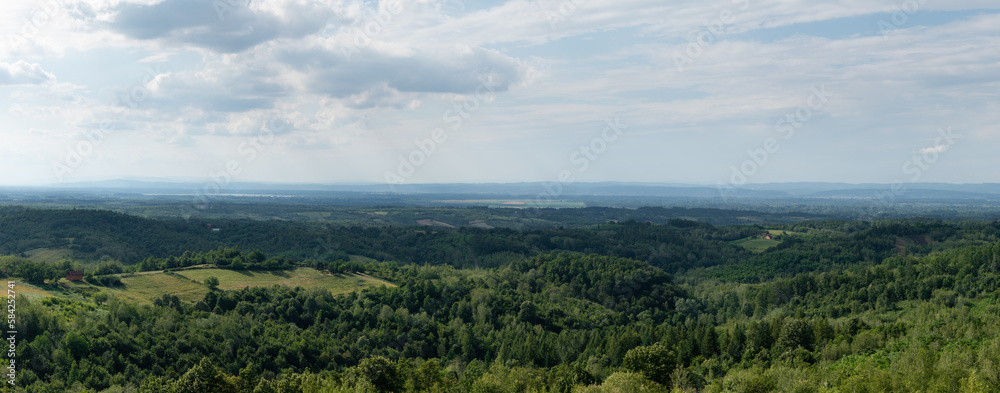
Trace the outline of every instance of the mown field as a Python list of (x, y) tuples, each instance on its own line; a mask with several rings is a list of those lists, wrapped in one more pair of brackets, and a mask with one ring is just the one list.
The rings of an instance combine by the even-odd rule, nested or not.
[(493, 208), (582, 208), (587, 206), (584, 202), (567, 200), (553, 200), (517, 199), (476, 199), (472, 200), (441, 200), (437, 202), (461, 206), (485, 206)]
[(34, 261), (39, 262), (53, 263), (65, 258), (69, 258), (72, 252), (72, 250), (60, 248), (41, 248), (37, 249), (31, 250), (25, 252), (28, 258)]
[(201, 300), (210, 290), (203, 284), (207, 277), (213, 276), (219, 279), (219, 289), (228, 290), (249, 287), (270, 287), (276, 285), (310, 288), (324, 288), (337, 295), (377, 286), (396, 286), (391, 283), (362, 274), (333, 274), (310, 268), (300, 268), (292, 270), (268, 271), (239, 271), (209, 268), (168, 272), (145, 272), (137, 274), (127, 274), (122, 276), (123, 287), (111, 288), (100, 287), (81, 282), (69, 282), (62, 280), (54, 287), (44, 288), (27, 284), (15, 278), (19, 294), (35, 298), (54, 296), (74, 298), (79, 298), (78, 292), (87, 292), (92, 295), (102, 291), (109, 295), (142, 304), (151, 304), (152, 300), (166, 294), (178, 296), (181, 300), (195, 302)]
[(209, 290), (203, 283), (207, 277), (213, 276), (219, 279), (219, 289), (228, 290), (249, 287), (269, 287), (274, 285), (295, 286), (310, 288), (325, 288), (336, 294), (347, 293), (369, 287), (388, 285), (394, 285), (368, 276), (356, 274), (332, 274), (309, 268), (299, 268), (292, 270), (270, 271), (239, 271), (220, 269), (196, 269), (167, 273), (139, 274), (122, 278), (125, 288), (106, 289), (109, 294), (146, 303), (165, 294), (177, 295), (182, 300), (194, 302), (201, 300)]
[(781, 243), (781, 241), (760, 238), (754, 237), (739, 240), (732, 242), (734, 244), (755, 252), (762, 252), (766, 250), (771, 247), (775, 246)]

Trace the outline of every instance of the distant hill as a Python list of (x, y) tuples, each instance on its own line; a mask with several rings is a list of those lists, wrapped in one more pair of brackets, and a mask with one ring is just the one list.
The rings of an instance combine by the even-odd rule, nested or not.
[(65, 209), (51, 210), (16, 208), (0, 208), (0, 254), (19, 254), (38, 249), (69, 249), (75, 257), (99, 258), (103, 256), (129, 263), (137, 262), (149, 256), (179, 255), (188, 250), (208, 250), (218, 247), (221, 243), (207, 236), (211, 234), (202, 223), (193, 221), (157, 221), (110, 211)]

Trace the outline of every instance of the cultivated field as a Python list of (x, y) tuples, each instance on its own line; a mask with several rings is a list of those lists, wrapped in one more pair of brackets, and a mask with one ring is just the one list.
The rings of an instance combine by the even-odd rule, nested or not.
[(749, 238), (733, 241), (732, 244), (738, 245), (752, 251), (757, 252), (762, 252), (769, 248), (777, 245), (781, 243), (781, 241), (775, 240), (764, 239), (756, 237)]
[(332, 274), (309, 268), (299, 268), (294, 270), (270, 271), (237, 271), (221, 269), (199, 269), (185, 270), (169, 273), (160, 272), (151, 274), (126, 275), (121, 281), (126, 285), (122, 288), (102, 289), (111, 295), (129, 299), (142, 303), (149, 303), (154, 299), (166, 294), (178, 296), (182, 300), (194, 302), (202, 299), (209, 289), (202, 283), (209, 276), (217, 277), (220, 283), (219, 288), (225, 290), (249, 287), (266, 287), (277, 285), (326, 288), (336, 295), (376, 286), (395, 286), (390, 283), (362, 274)]
[(72, 250), (64, 249), (41, 248), (39, 249), (30, 250), (25, 252), (29, 259), (38, 262), (53, 263), (65, 258), (69, 258)]

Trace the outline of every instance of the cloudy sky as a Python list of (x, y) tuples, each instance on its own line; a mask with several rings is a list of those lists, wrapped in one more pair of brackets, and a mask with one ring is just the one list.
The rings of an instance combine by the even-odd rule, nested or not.
[(405, 182), (624, 181), (693, 183), (819, 181), (868, 182), (1000, 182), (1000, 5), (995, 0), (823, 1), (766, 0), (676, 1), (648, 0), (415, 0), (368, 2), (349, 0), (13, 0), (0, 3), (0, 184), (54, 183), (117, 178), (161, 178), (296, 182)]

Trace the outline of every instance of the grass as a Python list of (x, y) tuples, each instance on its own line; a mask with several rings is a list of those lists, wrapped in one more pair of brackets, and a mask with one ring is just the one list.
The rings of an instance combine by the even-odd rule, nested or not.
[(122, 282), (126, 284), (124, 288), (104, 289), (110, 295), (141, 303), (151, 303), (153, 299), (157, 298), (165, 294), (169, 294), (177, 296), (182, 300), (194, 302), (202, 299), (208, 291), (205, 285), (165, 273), (138, 275), (122, 278)]
[(309, 268), (300, 268), (295, 270), (281, 271), (238, 271), (219, 269), (201, 269), (176, 272), (182, 276), (200, 283), (210, 276), (217, 277), (220, 282), (219, 289), (227, 290), (234, 289), (240, 289), (250, 286), (266, 286), (279, 285), (326, 288), (335, 294), (352, 292), (360, 287), (383, 285), (395, 286), (384, 281), (378, 280), (369, 276), (356, 274), (332, 274)]
[(770, 229), (766, 231), (773, 235), (806, 235), (804, 234), (806, 233), (802, 232), (789, 231), (783, 230)]
[[(10, 278), (6, 280), (11, 281), (15, 281), (14, 290), (16, 294), (27, 297), (31, 299), (36, 299), (54, 296), (52, 293), (46, 290), (27, 283), (19, 279)], [(7, 284), (5, 281), (4, 283), (5, 287)], [(9, 290), (9, 287), (5, 288)]]
[(39, 248), (39, 249), (30, 250), (25, 252), (29, 259), (36, 262), (53, 263), (65, 258), (69, 257), (72, 251), (68, 249)]
[(166, 294), (178, 296), (182, 300), (194, 302), (201, 300), (209, 291), (203, 283), (208, 276), (215, 276), (220, 280), (219, 290), (241, 289), (247, 287), (267, 287), (278, 285), (325, 288), (335, 294), (347, 293), (374, 286), (396, 286), (390, 283), (363, 274), (340, 274), (336, 275), (309, 268), (299, 268), (294, 270), (272, 271), (238, 271), (219, 269), (201, 269), (183, 270), (172, 273), (158, 273), (126, 276), (122, 278), (125, 288), (104, 289), (109, 294), (141, 303), (150, 303), (154, 299)]
[(781, 243), (781, 241), (775, 240), (764, 239), (755, 237), (748, 238), (734, 241), (733, 244), (738, 245), (747, 249), (754, 252), (762, 252), (768, 249)]
[(523, 199), (483, 199), (481, 200), (441, 200), (436, 202), (459, 205), (465, 205), (486, 206), (496, 208), (502, 207), (509, 208), (578, 208), (587, 207), (584, 202), (561, 200), (545, 200)]

